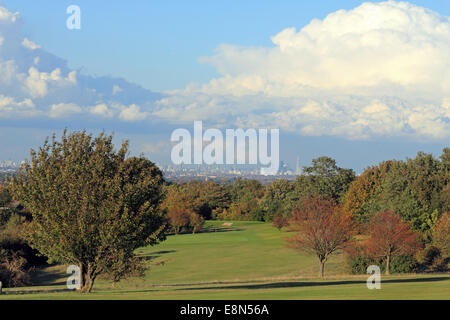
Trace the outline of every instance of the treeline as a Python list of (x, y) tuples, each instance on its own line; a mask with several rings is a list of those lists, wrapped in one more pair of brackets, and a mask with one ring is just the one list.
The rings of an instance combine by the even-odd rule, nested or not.
[(426, 236), (430, 236), (430, 231), (437, 220), (444, 212), (450, 211), (450, 188), (448, 183), (450, 178), (450, 149), (446, 148), (438, 160), (430, 154), (420, 152), (414, 159), (386, 161), (366, 169), (360, 176), (356, 176), (353, 170), (338, 167), (335, 160), (328, 157), (322, 157), (312, 160), (312, 166), (304, 167), (303, 174), (298, 176), (294, 182), (282, 179), (273, 181), (271, 185), (265, 186), (255, 180), (238, 179), (231, 184), (220, 184), (213, 182), (192, 182), (181, 184), (172, 184), (167, 186), (164, 208), (170, 216), (186, 215), (194, 213), (206, 219), (229, 220), (249, 220), (270, 222), (284, 218), (288, 219), (303, 197), (310, 195), (319, 195), (333, 200), (343, 206), (344, 210), (352, 215), (356, 221), (362, 224), (369, 221), (378, 211), (391, 210), (401, 215), (402, 219), (411, 223), (412, 229), (422, 232)]

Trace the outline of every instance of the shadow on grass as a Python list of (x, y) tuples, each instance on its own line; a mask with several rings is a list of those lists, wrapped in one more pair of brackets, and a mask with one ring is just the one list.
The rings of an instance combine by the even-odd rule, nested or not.
[(242, 228), (224, 227), (209, 227), (202, 229), (199, 233), (207, 233), (224, 232), (243, 231), (246, 229)]
[(165, 254), (172, 253), (176, 252), (176, 250), (164, 250), (162, 251), (152, 252), (146, 255), (141, 255), (140, 257), (147, 261), (150, 261), (158, 258), (162, 256), (161, 255)]
[(67, 274), (63, 271), (55, 271), (49, 272), (45, 270), (48, 268), (40, 268), (34, 270), (31, 275), (31, 283), (35, 286), (59, 286), (64, 285), (66, 284), (66, 280), (69, 275)]
[[(325, 286), (342, 285), (361, 284), (365, 285), (367, 280), (349, 280), (347, 281), (338, 281), (304, 282), (281, 282), (261, 284), (248, 284), (240, 285), (218, 286), (199, 287), (189, 288), (180, 288), (175, 290), (206, 290), (229, 289), (231, 290), (236, 289), (245, 289), (249, 290), (256, 289), (265, 289), (288, 288), (306, 287)], [(434, 278), (426, 278), (404, 279), (395, 279), (385, 280), (381, 282), (385, 284), (388, 283), (406, 283), (431, 282), (446, 281), (450, 281), (450, 277), (436, 277)]]
[[(223, 227), (215, 227), (209, 226), (195, 233), (195, 234), (208, 233), (216, 233), (227, 232), (242, 231), (247, 230), (243, 228)], [(182, 231), (177, 234), (173, 233), (169, 233), (166, 235), (171, 236), (190, 235), (194, 234), (193, 233), (190, 231)]]

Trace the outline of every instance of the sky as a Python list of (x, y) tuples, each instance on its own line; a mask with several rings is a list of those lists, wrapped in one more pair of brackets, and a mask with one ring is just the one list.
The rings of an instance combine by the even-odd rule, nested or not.
[[(203, 120), (207, 126), (218, 128), (248, 128), (275, 127), (280, 129), (281, 159), (286, 160), (294, 167), (296, 157), (300, 156), (302, 165), (308, 165), (312, 157), (328, 155), (337, 159), (339, 165), (360, 171), (365, 167), (386, 159), (412, 157), (420, 150), (438, 155), (449, 142), (450, 94), (450, 2), (446, 0), (397, 2), (330, 1), (174, 1), (2, 0), (0, 6), (0, 78), (0, 160), (20, 160), (27, 156), (30, 148), (35, 148), (52, 132), (60, 133), (63, 128), (114, 132), (117, 140), (130, 139), (133, 154), (142, 152), (158, 162), (169, 162), (169, 137), (174, 128), (183, 127), (192, 130), (193, 120)], [(73, 3), (81, 7), (81, 30), (66, 29), (66, 8)]]

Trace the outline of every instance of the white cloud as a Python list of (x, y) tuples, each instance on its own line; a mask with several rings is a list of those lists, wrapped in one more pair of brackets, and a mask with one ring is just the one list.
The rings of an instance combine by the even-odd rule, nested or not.
[(24, 38), (23, 43), (22, 41), (22, 46), (26, 48), (31, 50), (35, 50), (41, 48), (41, 46), (31, 41), (27, 38)]
[(99, 104), (95, 106), (89, 108), (89, 112), (92, 114), (108, 118), (110, 118), (114, 116), (114, 111), (109, 108), (108, 107), (106, 104)]
[(5, 8), (0, 6), (0, 23), (15, 23), (19, 14), (18, 12), (14, 13), (10, 12)]
[(65, 118), (82, 112), (82, 109), (77, 105), (73, 103), (62, 103), (58, 104), (53, 104), (49, 112), (49, 117), (52, 118)]
[[(22, 34), (21, 23), (16, 23), (20, 18), (19, 13), (12, 13), (0, 5), (0, 97), (7, 97), (14, 100), (14, 103), (10, 102), (7, 111), (5, 105), (0, 111), (0, 117), (15, 117), (18, 121), (22, 117), (28, 116), (32, 113), (18, 112), (18, 103), (31, 100), (34, 106), (33, 114), (41, 117), (64, 118), (64, 121), (69, 120), (71, 116), (78, 115), (77, 119), (83, 117), (100, 123), (113, 120), (134, 121), (146, 118), (148, 113), (146, 111), (154, 100), (160, 96), (138, 86), (119, 78), (103, 77), (93, 77), (81, 74), (69, 68), (66, 61), (55, 56), (43, 50), (39, 44), (31, 41)], [(93, 118), (92, 114), (98, 116)]]
[(31, 99), (25, 99), (24, 101), (20, 102), (16, 102), (16, 100), (14, 98), (5, 96), (4, 95), (0, 95), (0, 109), (4, 110), (6, 108), (25, 107), (30, 108), (34, 108), (34, 105)]
[(450, 18), (406, 2), (387, 1), (379, 3), (365, 3), (352, 10), (340, 10), (329, 15), (323, 20), (316, 19), (300, 30), (289, 28), (272, 37), (274, 47), (246, 47), (230, 45), (220, 45), (212, 57), (203, 57), (200, 61), (213, 65), (221, 75), (203, 85), (190, 85), (184, 89), (167, 92), (169, 96), (159, 101), (154, 116), (173, 122), (189, 122), (193, 120), (208, 120), (219, 125), (225, 120), (237, 125), (266, 126), (278, 126), (288, 131), (308, 135), (325, 135), (342, 136), (351, 139), (365, 139), (378, 136), (413, 136), (442, 139), (450, 135), (448, 110), (443, 109), (442, 101), (450, 92)]
[(142, 112), (140, 111), (140, 107), (137, 105), (133, 104), (128, 107), (124, 107), (120, 113), (119, 117), (121, 120), (128, 121), (137, 121), (146, 119), (148, 114), (146, 112)]
[(277, 127), (289, 132), (305, 135), (327, 135), (344, 137), (350, 139), (366, 139), (374, 137), (410, 136), (421, 138), (442, 139), (449, 138), (450, 99), (450, 18), (420, 7), (404, 2), (387, 1), (378, 3), (365, 3), (352, 10), (339, 10), (320, 20), (316, 19), (301, 29), (287, 28), (272, 37), (273, 45), (268, 47), (249, 47), (226, 44), (220, 45), (213, 56), (200, 58), (202, 62), (213, 65), (221, 75), (205, 84), (191, 84), (182, 89), (166, 92), (164, 98), (155, 98), (151, 92), (122, 80), (107, 77), (95, 78), (79, 74), (68, 67), (66, 62), (44, 51), (39, 45), (28, 40), (21, 33), (18, 13), (12, 13), (0, 6), (0, 81), (0, 98), (6, 101), (0, 111), (0, 117), (39, 115), (54, 118), (84, 117), (98, 121), (121, 121), (130, 122), (149, 120), (172, 123), (191, 123), (195, 120), (202, 120), (217, 127)]
[(25, 99), (22, 101), (18, 101), (14, 98), (0, 94), (0, 118), (9, 118), (18, 116), (26, 118), (36, 116), (41, 112), (35, 109), (35, 105), (31, 99)]

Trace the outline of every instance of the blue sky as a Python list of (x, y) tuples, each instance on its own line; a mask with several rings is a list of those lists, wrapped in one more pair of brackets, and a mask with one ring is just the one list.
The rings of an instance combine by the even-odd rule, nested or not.
[[(150, 90), (157, 91), (180, 88), (191, 82), (206, 82), (218, 74), (213, 67), (198, 62), (198, 57), (211, 55), (216, 47), (223, 42), (247, 46), (271, 46), (270, 37), (287, 27), (301, 28), (315, 18), (323, 19), (326, 15), (337, 10), (353, 8), (366, 1), (344, 0), (297, 1), (293, 0), (267, 1), (256, 0), (236, 1), (194, 1), (172, 0), (163, 1), (133, 0), (129, 1), (55, 0), (2, 0), (1, 2), (11, 11), (19, 11), (24, 21), (24, 30), (30, 39), (38, 41), (46, 50), (68, 61), (70, 66), (76, 69), (81, 68), (85, 73), (121, 77), (139, 84)], [(77, 32), (70, 31), (65, 28), (66, 8), (72, 4), (78, 4), (82, 10), (82, 30)], [(412, 0), (411, 3), (426, 7), (447, 16), (450, 16), (450, 2), (446, 0)]]
[[(450, 40), (447, 33), (450, 2), (446, 0), (410, 0), (407, 6), (396, 3), (361, 7), (362, 1), (174, 1), (2, 0), (0, 4), (11, 13), (20, 12), (20, 25), (2, 32), (13, 33), (10, 46), (7, 36), (3, 47), (14, 49), (4, 51), (3, 61), (15, 60), (18, 67), (17, 78), (32, 92), (25, 93), (12, 85), (0, 87), (0, 94), (11, 106), (0, 118), (0, 145), (4, 154), (1, 159), (22, 159), (48, 135), (63, 128), (114, 131), (118, 140), (131, 139), (133, 153), (143, 152), (159, 162), (167, 162), (169, 152), (167, 144), (171, 131), (180, 126), (191, 129), (193, 120), (203, 120), (212, 127), (281, 127), (281, 158), (293, 165), (298, 154), (305, 166), (313, 156), (331, 155), (342, 165), (361, 171), (364, 167), (386, 159), (411, 157), (421, 150), (439, 155), (443, 147), (448, 146), (450, 85), (446, 79)], [(73, 3), (82, 9), (82, 30), (66, 29), (66, 8)], [(22, 53), (16, 32), (39, 46)], [(61, 70), (61, 76), (53, 74), (54, 81), (42, 81), (57, 69)], [(25, 105), (33, 105), (33, 115), (27, 114), (21, 108)], [(36, 68), (35, 79), (29, 71), (30, 67)], [(368, 30), (365, 21), (373, 19)], [(349, 31), (347, 25), (353, 25), (356, 31)], [(352, 44), (361, 42), (361, 50)], [(30, 62), (38, 56), (39, 64)], [(315, 42), (310, 45), (308, 37)]]

